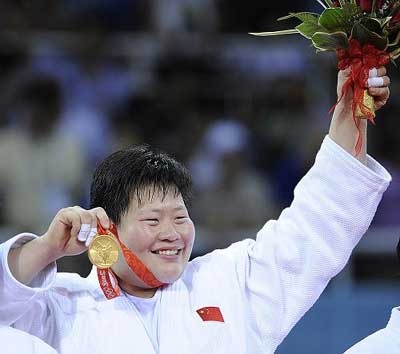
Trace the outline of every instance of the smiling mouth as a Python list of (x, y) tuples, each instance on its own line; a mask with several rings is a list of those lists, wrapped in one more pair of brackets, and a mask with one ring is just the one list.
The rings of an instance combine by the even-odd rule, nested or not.
[(175, 256), (179, 254), (182, 250), (183, 249), (177, 249), (175, 250), (164, 250), (150, 251), (154, 254), (170, 256)]

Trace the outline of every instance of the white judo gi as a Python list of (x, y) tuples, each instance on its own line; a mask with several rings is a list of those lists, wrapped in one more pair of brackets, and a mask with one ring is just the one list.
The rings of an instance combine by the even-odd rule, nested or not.
[(400, 354), (400, 307), (392, 309), (391, 316), (386, 328), (380, 330), (372, 334), (350, 348), (344, 354)]
[[(272, 354), (295, 324), (314, 303), (329, 282), (345, 265), (352, 250), (369, 226), (381, 198), (391, 179), (387, 171), (369, 156), (368, 168), (326, 137), (311, 169), (296, 187), (294, 200), (290, 207), (284, 210), (278, 220), (271, 220), (258, 232), (256, 240), (248, 239), (234, 244), (223, 250), (217, 250), (190, 262), (179, 280), (158, 290), (155, 316), (157, 325), (153, 331), (138, 309), (125, 294), (112, 300), (105, 300), (94, 272), (86, 279), (73, 274), (56, 274), (56, 266), (52, 263), (28, 286), (18, 283), (9, 272), (7, 257), (10, 247), (16, 247), (35, 236), (28, 234), (19, 235), (0, 246), (0, 323), (24, 330), (41, 338), (63, 354), (109, 354), (113, 353), (168, 354)], [(205, 307), (218, 307), (225, 321), (203, 321), (196, 311)]]
[(0, 326), (0, 339), (1, 347), (0, 352), (3, 354), (57, 354), (55, 350), (38, 338), (25, 332), (12, 328), (8, 326)]

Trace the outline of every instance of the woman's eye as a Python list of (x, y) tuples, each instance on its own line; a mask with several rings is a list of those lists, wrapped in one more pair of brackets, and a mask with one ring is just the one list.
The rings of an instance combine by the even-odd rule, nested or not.
[(175, 220), (179, 221), (183, 221), (187, 219), (187, 216), (179, 216), (175, 218), (177, 219)]
[(155, 223), (159, 222), (158, 221), (158, 219), (154, 218), (148, 218), (150, 219), (145, 219), (146, 222)]

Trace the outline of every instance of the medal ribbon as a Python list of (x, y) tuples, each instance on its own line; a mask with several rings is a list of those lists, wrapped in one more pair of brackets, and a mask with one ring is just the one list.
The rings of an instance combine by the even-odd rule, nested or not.
[[(122, 242), (119, 238), (117, 229), (115, 225), (111, 224), (109, 232), (98, 222), (97, 229), (98, 234), (109, 234), (110, 231), (114, 235), (120, 246), (127, 264), (137, 277), (147, 285), (153, 288), (161, 287), (164, 283), (160, 282), (138, 257), (126, 246)], [(111, 299), (120, 295), (120, 290), (116, 276), (110, 268), (101, 269), (97, 268), (97, 273), (100, 286), (107, 299)]]
[(363, 103), (364, 95), (364, 91), (367, 86), (367, 81), (369, 77), (369, 70), (375, 67), (375, 68), (387, 65), (390, 60), (390, 55), (384, 51), (379, 50), (370, 44), (361, 45), (356, 39), (350, 39), (348, 50), (342, 48), (337, 50), (336, 52), (338, 60), (338, 69), (343, 70), (349, 67), (351, 68), (351, 74), (344, 84), (342, 88), (341, 96), (334, 106), (330, 110), (331, 113), (344, 96), (348, 93), (349, 89), (353, 88), (353, 102), (352, 107), (353, 119), (358, 131), (358, 136), (355, 148), (356, 156), (360, 153), (362, 145), (362, 133), (360, 127), (360, 121), (356, 116), (357, 107), (369, 121), (374, 124), (374, 115), (367, 106)]

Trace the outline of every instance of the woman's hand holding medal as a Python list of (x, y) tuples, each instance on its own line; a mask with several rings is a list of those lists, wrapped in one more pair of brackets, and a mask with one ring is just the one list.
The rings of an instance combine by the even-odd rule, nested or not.
[(86, 210), (78, 206), (61, 209), (55, 216), (46, 232), (43, 236), (36, 238), (20, 247), (10, 250), (8, 258), (10, 270), (14, 277), (19, 281), (26, 284), (32, 281), (37, 275), (41, 271), (51, 263), (65, 256), (69, 256), (81, 254), (87, 250), (91, 241), (97, 232), (97, 226), (98, 222), (106, 231), (110, 226), (110, 221), (104, 209), (100, 208), (95, 208), (90, 210)]
[(47, 231), (42, 237), (43, 242), (47, 244), (50, 254), (52, 254), (55, 260), (65, 256), (78, 255), (86, 251), (91, 241), (97, 232), (97, 223), (99, 222), (104, 229), (108, 229), (110, 225), (109, 219), (104, 209), (99, 207), (89, 210), (84, 209), (78, 206), (62, 209), (57, 213)]

